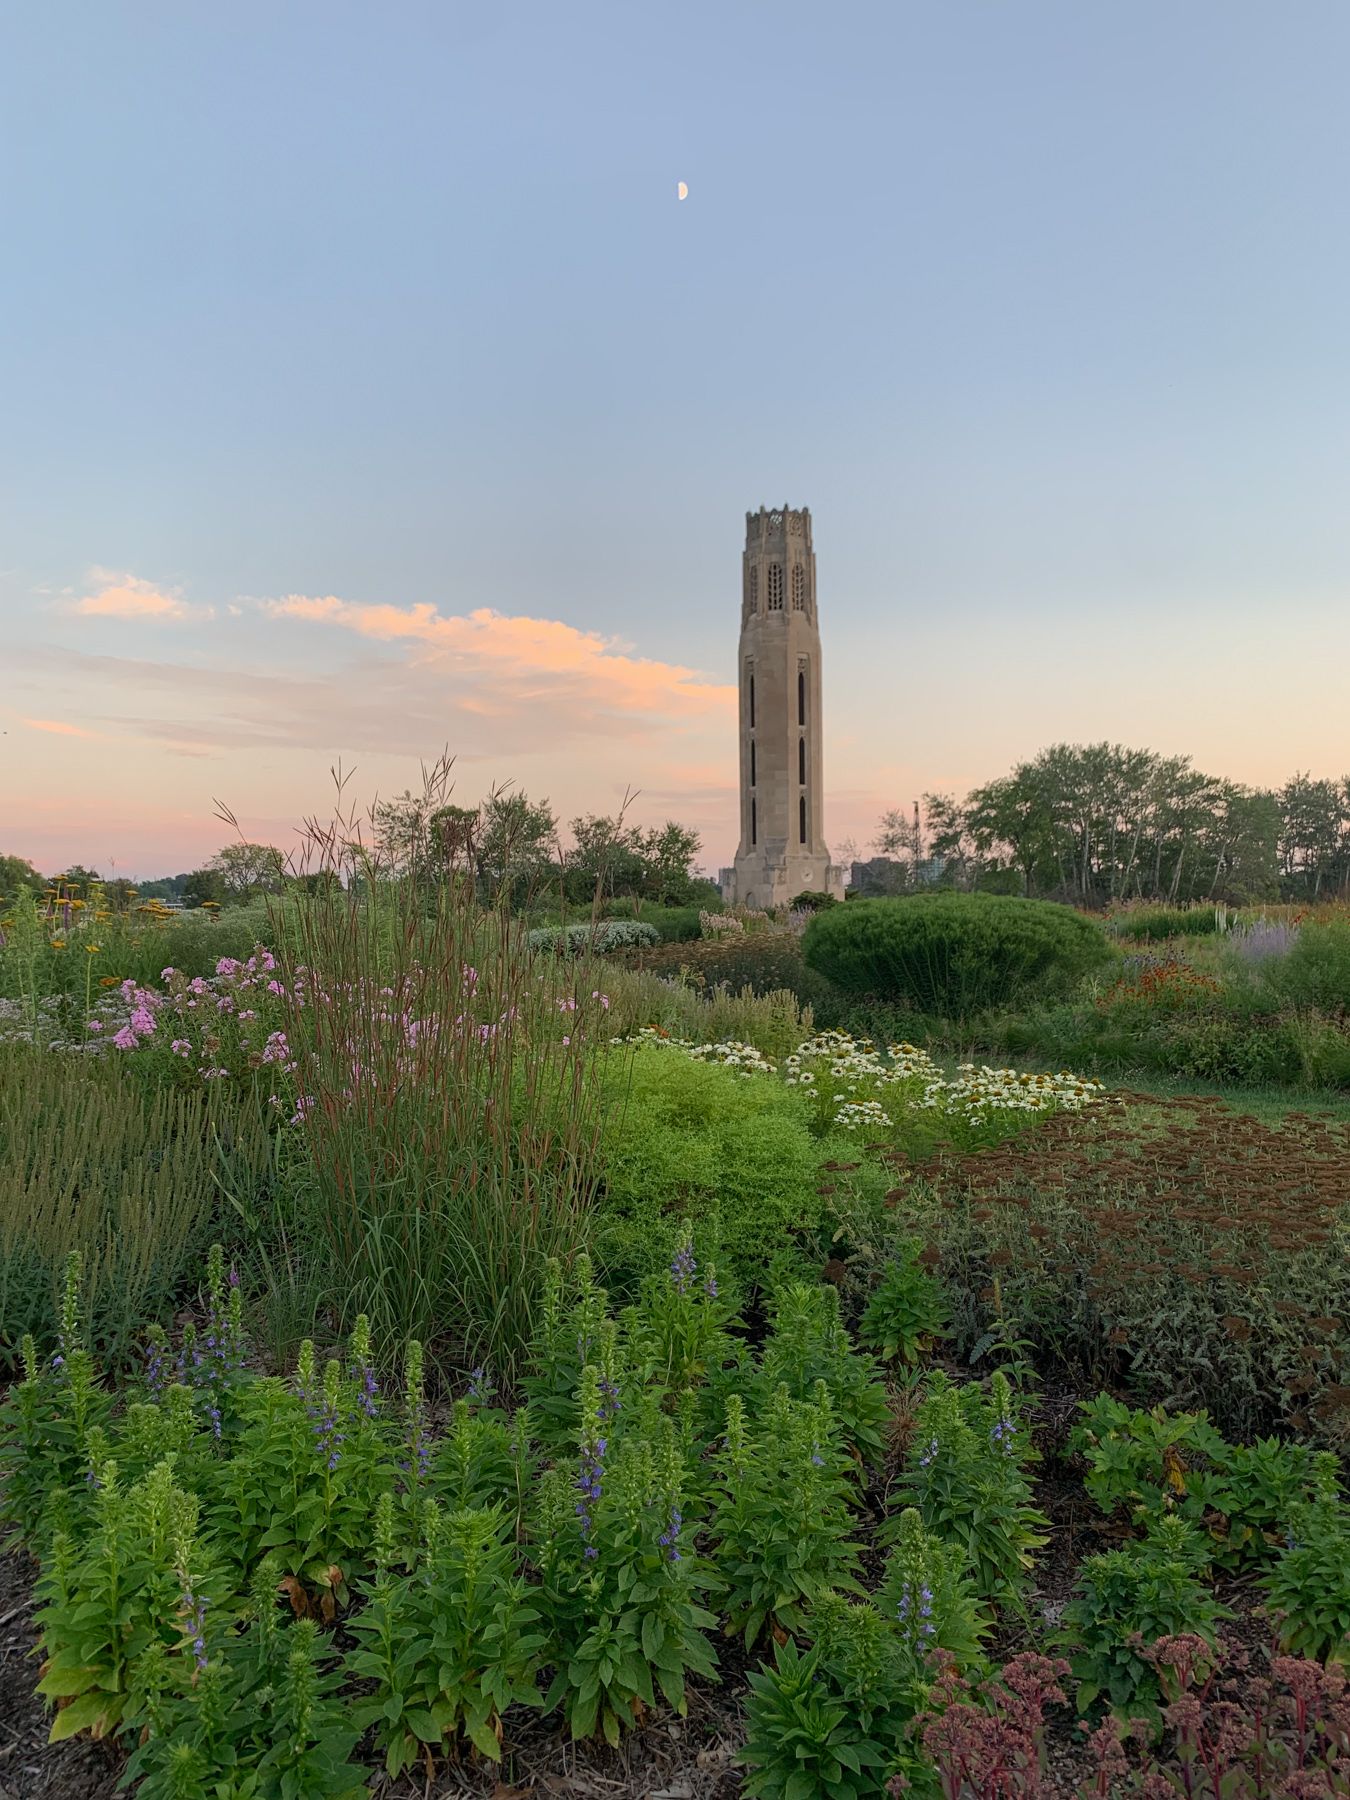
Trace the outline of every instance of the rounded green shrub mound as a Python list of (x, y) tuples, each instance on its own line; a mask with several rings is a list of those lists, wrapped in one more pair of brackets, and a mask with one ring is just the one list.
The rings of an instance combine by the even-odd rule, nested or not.
[(623, 949), (651, 946), (660, 942), (660, 934), (653, 925), (630, 919), (612, 919), (561, 926), (550, 926), (531, 930), (527, 935), (527, 945), (532, 952), (550, 952), (560, 955), (581, 955), (590, 949), (602, 953)]
[(1003, 896), (946, 892), (857, 902), (816, 914), (805, 931), (802, 950), (808, 965), (847, 991), (949, 1017), (963, 1017), (1034, 994), (1040, 996), (1064, 990), (1112, 956), (1104, 934), (1094, 921), (1059, 904)]

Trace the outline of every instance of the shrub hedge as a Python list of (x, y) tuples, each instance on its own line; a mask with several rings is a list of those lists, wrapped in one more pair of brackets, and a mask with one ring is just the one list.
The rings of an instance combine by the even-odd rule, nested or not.
[(660, 940), (656, 927), (640, 921), (614, 919), (570, 925), (545, 927), (530, 931), (527, 937), (528, 947), (534, 952), (550, 952), (563, 955), (576, 955), (591, 951), (607, 952), (657, 944)]
[(950, 1018), (964, 1018), (988, 1008), (1064, 990), (1110, 958), (1110, 948), (1099, 925), (1078, 912), (1053, 903), (974, 893), (939, 893), (853, 903), (816, 914), (803, 936), (804, 962), (843, 990)]

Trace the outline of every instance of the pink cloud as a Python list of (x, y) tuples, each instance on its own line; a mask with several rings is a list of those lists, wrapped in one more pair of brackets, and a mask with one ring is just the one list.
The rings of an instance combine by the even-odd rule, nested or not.
[(32, 729), (62, 735), (83, 738), (94, 738), (100, 734), (66, 721), (56, 720), (26, 719), (21, 722)]
[(182, 600), (177, 590), (163, 591), (151, 583), (130, 574), (118, 574), (96, 568), (90, 578), (102, 584), (96, 590), (77, 600), (71, 610), (79, 616), (124, 619), (148, 619), (181, 621), (196, 617), (205, 618), (212, 616), (212, 608), (192, 608)]
[(421, 662), (437, 661), (459, 677), (490, 676), (492, 690), (461, 701), (470, 711), (508, 713), (521, 701), (572, 699), (611, 712), (688, 719), (691, 714), (729, 716), (736, 703), (735, 686), (708, 682), (694, 669), (633, 655), (617, 641), (555, 620), (503, 615), (485, 607), (465, 615), (445, 615), (426, 602), (406, 607), (348, 602), (333, 596), (292, 595), (265, 604), (271, 616), (336, 626), (369, 640), (422, 645)]

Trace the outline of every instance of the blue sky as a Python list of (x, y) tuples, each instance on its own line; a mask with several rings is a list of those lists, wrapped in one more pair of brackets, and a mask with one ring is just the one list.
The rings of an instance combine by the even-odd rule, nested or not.
[(824, 632), (829, 829), (864, 843), (883, 807), (988, 778), (1049, 741), (1106, 737), (1157, 748), (1252, 782), (1349, 768), (1350, 566), (1350, 248), (1343, 222), (1350, 177), (1350, 9), (1228, 0), (892, 4), (254, 5), (103, 4), (10, 8), (0, 30), (0, 592), (10, 672), (0, 683), (0, 844), (47, 863), (113, 858), (143, 874), (186, 865), (220, 841), (213, 796), (274, 838), (322, 801), (329, 761), (341, 753), (373, 792), (402, 788), (445, 743), (459, 753), (462, 798), (509, 778), (575, 812), (610, 809), (630, 783), (649, 812), (698, 822), (714, 866), (733, 849), (733, 666), (744, 511), (785, 501), (813, 508)]

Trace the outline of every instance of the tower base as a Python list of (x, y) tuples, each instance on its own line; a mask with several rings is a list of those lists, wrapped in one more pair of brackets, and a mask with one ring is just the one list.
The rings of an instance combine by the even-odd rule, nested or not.
[(768, 844), (748, 854), (738, 854), (734, 862), (729, 899), (731, 903), (765, 911), (788, 907), (796, 896), (804, 891), (825, 892), (840, 900), (844, 898), (844, 870), (831, 862), (827, 852), (815, 853), (804, 851), (788, 854), (781, 848)]

